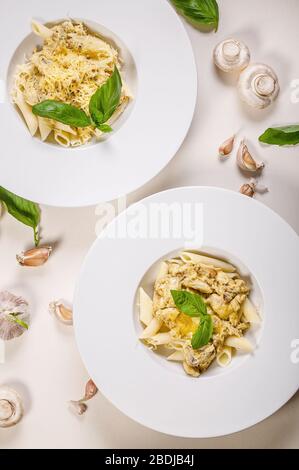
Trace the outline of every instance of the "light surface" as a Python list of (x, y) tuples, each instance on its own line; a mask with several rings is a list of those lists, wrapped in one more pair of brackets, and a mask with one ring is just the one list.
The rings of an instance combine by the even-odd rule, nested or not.
[[(99, 218), (93, 208), (65, 210), (43, 207), (43, 230), (44, 242), (59, 241), (51, 260), (40, 270), (24, 270), (16, 265), (14, 254), (33, 243), (30, 229), (17, 223), (7, 215), (0, 219), (0, 286), (26, 297), (32, 306), (32, 323), (30, 332), (6, 348), (6, 365), (1, 365), (1, 383), (14, 385), (25, 397), (25, 417), (16, 428), (0, 429), (0, 448), (167, 448), (299, 448), (299, 397), (298, 393), (281, 409), (269, 418), (247, 430), (221, 438), (201, 439), (174, 438), (145, 428), (124, 416), (100, 394), (94, 398), (86, 415), (78, 419), (67, 410), (66, 400), (80, 397), (88, 375), (80, 359), (74, 339), (73, 329), (58, 325), (47, 313), (48, 302), (60, 297), (72, 300), (74, 287), (81, 263), (95, 236), (95, 226)], [(187, 139), (173, 161), (158, 177), (127, 199), (131, 203), (157, 191), (184, 185), (215, 185), (235, 190), (246, 180), (236, 167), (234, 157), (222, 164), (217, 159), (217, 146), (240, 126), (257, 156), (266, 159), (267, 165), (263, 178), (270, 190), (269, 194), (256, 196), (259, 200), (275, 210), (299, 233), (298, 203), (299, 197), (298, 173), (299, 169), (298, 149), (282, 149), (259, 147), (256, 138), (268, 125), (298, 122), (299, 104), (291, 104), (291, 81), (299, 78), (299, 64), (297, 58), (299, 5), (297, 0), (284, 0), (283, 13), (276, 0), (219, 0), (221, 18), (218, 33), (203, 34), (186, 25), (195, 54), (199, 75), (199, 94), (195, 117)], [(232, 35), (236, 35), (248, 43), (256, 61), (266, 61), (278, 71), (283, 90), (276, 105), (265, 114), (252, 116), (239, 105), (235, 88), (226, 85), (215, 72), (211, 62), (212, 50), (216, 43)], [(251, 232), (254, 243), (259, 243), (254, 227), (246, 227)], [(28, 10), (28, 22), (32, 14)], [(52, 0), (51, 5), (60, 2)]]
[[(133, 220), (125, 211), (112, 223), (92, 247), (84, 263), (79, 277), (74, 304), (75, 331), (80, 353), (89, 372), (104, 395), (125, 414), (142, 424), (158, 431), (182, 437), (213, 437), (233, 433), (253, 425), (277, 411), (299, 389), (299, 379), (296, 367), (291, 361), (291, 344), (294, 339), (294, 332), (299, 330), (299, 319), (297, 311), (297, 280), (299, 276), (299, 239), (295, 232), (279, 217), (264, 205), (237, 193), (221, 189), (192, 187), (169, 190), (149, 197), (137, 204), (132, 213), (137, 213), (140, 206), (149, 213), (152, 204), (203, 204), (203, 246), (228, 253), (240, 260), (256, 278), (263, 296), (262, 335), (253, 353), (235, 367), (234, 363), (220, 375), (210, 375), (209, 371), (197, 379), (193, 379), (170, 367), (166, 361), (160, 361), (139, 342), (136, 327), (136, 293), (140, 280), (155, 261), (183, 246), (186, 240), (174, 238), (166, 239), (121, 237), (111, 238), (109, 234), (114, 225), (125, 223), (128, 228)], [(260, 244), (252, 243), (251, 232), (244, 229), (253, 225)], [(281, 315), (283, 311), (287, 312), (288, 320), (281, 325)], [(280, 250), (284, 243), (288, 248), (288, 252)], [(155, 218), (151, 217), (148, 224), (155, 224)], [(101, 291), (100, 300), (93, 293)]]
[[(111, 200), (138, 188), (155, 176), (167, 164), (177, 151), (186, 135), (192, 120), (196, 101), (197, 80), (195, 63), (188, 36), (173, 9), (163, 0), (127, 0), (102, 0), (98, 2), (91, 0), (64, 0), (57, 2), (43, 2), (32, 0), (21, 3), (17, 0), (6, 2), (3, 14), (5, 20), (0, 30), (0, 43), (7, 45), (0, 59), (0, 76), (6, 76), (11, 59), (20, 42), (30, 33), (30, 14), (46, 23), (66, 17), (85, 19), (100, 24), (117, 35), (130, 51), (135, 61), (138, 77), (138, 87), (133, 108), (128, 118), (118, 130), (101, 143), (70, 149), (44, 143), (37, 138), (32, 138), (28, 130), (9, 100), (1, 106), (1, 112), (4, 117), (0, 129), (0, 137), (3, 147), (0, 169), (2, 184), (9, 189), (31, 200), (52, 206), (75, 207), (95, 204), (101, 201)], [(15, 10), (19, 13), (16, 19)], [(6, 138), (13, 135), (13, 139)]]

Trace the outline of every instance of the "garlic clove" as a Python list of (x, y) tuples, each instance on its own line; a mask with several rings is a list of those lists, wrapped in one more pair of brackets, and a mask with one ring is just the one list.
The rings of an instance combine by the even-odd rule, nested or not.
[(8, 387), (0, 386), (0, 427), (4, 428), (13, 426), (17, 424), (21, 419), (23, 415), (23, 406), (22, 401), (20, 397), (16, 391)]
[(49, 312), (54, 315), (55, 315), (58, 320), (62, 323), (68, 325), (72, 325), (73, 323), (73, 314), (72, 309), (66, 306), (62, 300), (58, 300), (58, 301), (51, 302), (49, 305)]
[(235, 138), (235, 136), (233, 136), (223, 142), (219, 148), (219, 156), (224, 157), (228, 157), (231, 153), (233, 149)]
[(86, 385), (85, 389), (85, 393), (83, 401), (84, 400), (89, 400), (95, 396), (98, 391), (98, 389), (94, 382), (93, 383), (92, 379), (89, 379), (89, 380)]
[(225, 72), (229, 72), (240, 71), (247, 67), (249, 63), (250, 59), (250, 52), (247, 46), (241, 41), (237, 40), (233, 38), (229, 38), (216, 45), (213, 55), (215, 65), (220, 69)]
[(239, 78), (238, 87), (239, 94), (242, 100), (250, 106), (259, 109), (263, 109), (269, 106), (278, 96), (280, 89), (278, 78), (273, 69), (267, 65), (258, 63), (259, 64), (251, 64), (247, 69), (242, 72)]
[(240, 189), (240, 193), (246, 196), (250, 197), (254, 197), (255, 193), (256, 187), (254, 183), (249, 183), (242, 185)]
[(239, 147), (237, 155), (237, 163), (240, 168), (241, 169), (245, 171), (252, 172), (256, 172), (263, 169), (265, 165), (263, 162), (256, 162), (250, 153), (246, 144), (244, 140), (242, 140)]
[(48, 246), (44, 246), (46, 247), (41, 247), (28, 250), (26, 252), (22, 252), (20, 255), (16, 255), (16, 258), (19, 264), (22, 266), (37, 267), (43, 265), (48, 259), (52, 251), (52, 247)]
[(69, 400), (69, 407), (72, 412), (78, 416), (80, 416), (84, 414), (88, 408), (86, 404), (81, 402), (82, 401), (75, 401), (71, 400), (70, 402)]
[(20, 336), (28, 329), (30, 319), (29, 308), (27, 301), (21, 297), (16, 296), (6, 291), (0, 293), (0, 338), (5, 341), (8, 341)]

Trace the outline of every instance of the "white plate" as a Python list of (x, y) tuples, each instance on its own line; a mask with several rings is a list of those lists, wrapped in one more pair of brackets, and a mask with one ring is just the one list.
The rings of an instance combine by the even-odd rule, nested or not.
[[(298, 337), (299, 327), (298, 301), (299, 257), (299, 237), (281, 218), (264, 205), (238, 193), (214, 188), (192, 187), (174, 189), (154, 195), (134, 205), (112, 222), (92, 247), (85, 261), (78, 282), (74, 304), (75, 331), (80, 352), (88, 370), (104, 395), (125, 414), (143, 425), (168, 434), (187, 437), (211, 437), (235, 432), (254, 425), (279, 409), (299, 388), (298, 366), (291, 361), (291, 341)], [(188, 204), (202, 203), (203, 251), (223, 255), (237, 265), (243, 275), (248, 274), (253, 284), (253, 299), (261, 307), (262, 327), (253, 331), (252, 338), (256, 345), (254, 354), (235, 357), (228, 368), (220, 369), (215, 367), (196, 379), (184, 375), (180, 365), (170, 364), (138, 342), (137, 338), (140, 328), (136, 308), (136, 293), (141, 280), (147, 289), (155, 271), (149, 268), (158, 260), (182, 248), (186, 242), (184, 238), (154, 239), (134, 239), (120, 235), (114, 239), (110, 236), (116, 227), (137, 229), (138, 225), (132, 221), (133, 214), (148, 214), (157, 203), (174, 204)], [(150, 218), (151, 228), (157, 219), (151, 214)]]
[(1, 143), (0, 184), (13, 192), (40, 203), (57, 206), (81, 206), (95, 204), (104, 200), (110, 200), (135, 190), (156, 175), (173, 157), (181, 144), (191, 124), (196, 101), (197, 79), (195, 63), (189, 39), (177, 14), (166, 0), (63, 0), (46, 2), (38, 0), (9, 0), (2, 5), (0, 25), (0, 41), (3, 46), (0, 57), (0, 79), (6, 80), (9, 88), (17, 56), (23, 61), (25, 51), (30, 52), (37, 39), (33, 35), (24, 40), (30, 33), (30, 22), (32, 17), (48, 23), (69, 17), (97, 23), (100, 31), (103, 27), (116, 35), (131, 53), (136, 66), (137, 83), (135, 101), (119, 129), (104, 142), (75, 149), (65, 149), (41, 142), (36, 138), (31, 137), (25, 125), (8, 98), (4, 104), (0, 104), (1, 116), (0, 137)]

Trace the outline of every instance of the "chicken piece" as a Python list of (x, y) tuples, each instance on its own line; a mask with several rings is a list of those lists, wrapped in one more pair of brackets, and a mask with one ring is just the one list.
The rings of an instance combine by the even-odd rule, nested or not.
[(185, 371), (188, 375), (190, 375), (194, 377), (199, 377), (200, 373), (198, 369), (199, 368), (192, 367), (189, 365), (184, 361), (183, 363), (183, 367)]
[(214, 312), (218, 314), (221, 319), (228, 319), (230, 313), (229, 308), (229, 304), (225, 304), (223, 297), (217, 294), (214, 293), (209, 296), (207, 300), (207, 304), (210, 305)]
[(207, 294), (211, 294), (213, 291), (211, 287), (205, 282), (200, 279), (195, 277), (196, 276), (191, 276), (183, 279), (182, 284), (185, 287), (200, 291), (201, 292)]
[(240, 322), (240, 321), (242, 314), (241, 306), (243, 303), (246, 297), (247, 296), (239, 294), (230, 302), (229, 307), (230, 312), (229, 319), (232, 325), (236, 327)]
[(158, 310), (163, 309), (169, 307), (175, 307), (175, 306), (170, 290), (179, 290), (181, 286), (181, 283), (179, 278), (170, 275), (166, 275), (166, 276), (156, 281), (154, 291), (153, 304), (154, 312)]
[(199, 368), (201, 372), (207, 369), (215, 358), (216, 356), (216, 350), (214, 344), (208, 344), (197, 350), (193, 349), (191, 345), (187, 344), (184, 348), (185, 362), (191, 367)]
[(178, 309), (174, 307), (169, 307), (164, 309), (160, 309), (155, 312), (155, 317), (164, 322), (166, 326), (170, 329), (174, 328), (176, 325), (176, 319), (180, 313)]

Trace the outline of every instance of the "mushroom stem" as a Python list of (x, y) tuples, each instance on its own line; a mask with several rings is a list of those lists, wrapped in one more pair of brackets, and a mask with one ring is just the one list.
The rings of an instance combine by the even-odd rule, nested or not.
[(261, 96), (268, 96), (272, 94), (274, 92), (275, 88), (275, 83), (274, 78), (270, 76), (265, 74), (261, 74), (256, 77), (255, 76), (254, 85), (255, 89), (257, 93)]
[(13, 414), (13, 408), (11, 403), (7, 400), (2, 399), (1, 401), (0, 399), (0, 420), (3, 420), (1, 421), (7, 420), (11, 418)]
[(236, 42), (230, 41), (228, 41), (224, 43), (222, 49), (223, 55), (228, 62), (234, 62), (239, 57), (240, 53), (240, 46)]

